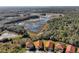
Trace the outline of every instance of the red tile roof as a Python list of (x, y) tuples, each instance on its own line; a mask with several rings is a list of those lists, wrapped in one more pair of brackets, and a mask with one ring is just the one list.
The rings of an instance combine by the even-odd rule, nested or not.
[(66, 53), (75, 53), (75, 47), (71, 45), (68, 45), (66, 48)]
[(43, 42), (40, 40), (36, 41), (35, 40), (34, 44), (36, 48), (41, 48), (43, 46)]
[(29, 48), (33, 46), (33, 43), (31, 39), (28, 39), (26, 42), (26, 47)]
[(64, 45), (63, 43), (56, 43), (55, 45), (54, 52), (59, 53), (63, 53), (64, 51), (65, 46)]
[(53, 44), (52, 40), (47, 40), (49, 41), (44, 41), (44, 47), (49, 48), (53, 48)]
[(55, 48), (64, 49), (64, 44), (58, 43), (55, 45)]

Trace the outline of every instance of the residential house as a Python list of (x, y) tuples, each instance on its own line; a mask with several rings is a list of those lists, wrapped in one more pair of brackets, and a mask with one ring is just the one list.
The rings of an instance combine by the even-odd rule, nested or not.
[(67, 45), (66, 50), (65, 52), (68, 53), (75, 53), (75, 47), (72, 45)]
[(46, 40), (48, 41), (44, 41), (44, 46), (46, 51), (53, 51), (54, 45), (52, 41), (53, 40)]
[(26, 42), (26, 49), (28, 49), (30, 51), (34, 51), (35, 53), (36, 49), (31, 39), (28, 39)]
[(79, 48), (77, 48), (77, 53), (79, 53)]
[(37, 49), (41, 51), (44, 51), (44, 46), (42, 40), (36, 40), (38, 41), (34, 41), (34, 44), (36, 48)]
[(65, 48), (64, 44), (60, 43), (56, 43), (55, 45), (54, 52), (59, 53), (63, 53), (64, 52), (64, 48)]

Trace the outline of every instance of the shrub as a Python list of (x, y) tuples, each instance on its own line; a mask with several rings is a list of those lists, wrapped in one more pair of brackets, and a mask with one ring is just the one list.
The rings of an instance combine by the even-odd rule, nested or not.
[(23, 38), (29, 37), (29, 35), (26, 31), (23, 35)]

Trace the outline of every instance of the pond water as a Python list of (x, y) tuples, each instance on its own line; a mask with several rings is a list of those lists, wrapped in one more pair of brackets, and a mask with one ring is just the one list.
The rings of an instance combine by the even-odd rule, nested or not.
[(49, 18), (46, 17), (42, 18), (37, 21), (33, 23), (34, 22), (28, 23), (25, 24), (25, 28), (27, 28), (32, 31), (34, 32), (38, 31), (41, 27), (42, 26), (49, 20), (47, 19)]
[[(47, 16), (45, 16), (40, 18), (34, 22), (32, 21), (28, 21), (30, 22), (25, 21), (21, 23), (20, 24), (24, 26), (24, 28), (29, 30), (33, 32), (37, 32), (49, 19), (49, 17)], [(35, 20), (34, 18), (33, 20)]]

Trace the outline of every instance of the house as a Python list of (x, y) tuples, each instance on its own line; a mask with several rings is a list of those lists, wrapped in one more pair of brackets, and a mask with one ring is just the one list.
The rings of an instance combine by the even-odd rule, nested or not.
[(56, 43), (55, 45), (54, 52), (59, 53), (63, 53), (64, 52), (64, 48), (65, 48), (64, 44), (60, 43)]
[(71, 45), (67, 45), (66, 50), (65, 52), (68, 53), (75, 53), (75, 47)]
[(79, 48), (77, 48), (77, 53), (79, 53)]
[(53, 42), (51, 41), (53, 40), (46, 40), (48, 41), (44, 41), (44, 46), (47, 52), (48, 51), (52, 51), (54, 46)]
[(30, 51), (36, 51), (36, 49), (31, 39), (28, 39), (26, 42), (26, 49), (28, 49)]
[(44, 46), (42, 40), (38, 40), (34, 42), (34, 44), (36, 48), (37, 49), (41, 51), (45, 50), (44, 49)]

